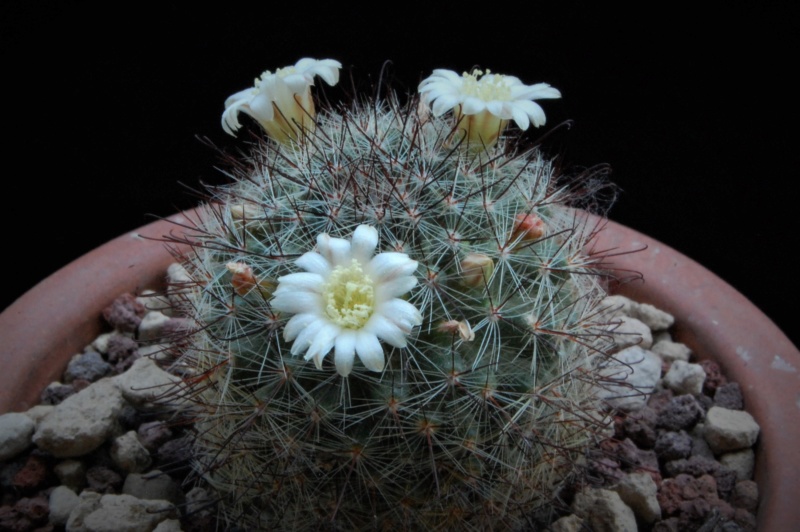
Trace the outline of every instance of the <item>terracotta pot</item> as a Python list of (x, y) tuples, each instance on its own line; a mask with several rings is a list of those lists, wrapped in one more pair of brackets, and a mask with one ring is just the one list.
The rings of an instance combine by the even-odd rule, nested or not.
[[(638, 301), (650, 303), (676, 316), (675, 339), (688, 345), (700, 359), (715, 359), (730, 379), (741, 384), (747, 410), (754, 416), (762, 429), (756, 448), (756, 479), (760, 487), (759, 530), (780, 532), (793, 529), (800, 523), (800, 505), (796, 501), (800, 486), (800, 401), (800, 353), (779, 328), (740, 293), (705, 268), (666, 245), (617, 223), (609, 222), (594, 246), (596, 250), (641, 251), (619, 254), (603, 263), (611, 268), (641, 272), (645, 280), (620, 285), (615, 291)], [(181, 233), (178, 224), (194, 214), (188, 211), (121, 236), (82, 257), (45, 279), (0, 314), (0, 339), (6, 363), (0, 377), (0, 412), (23, 411), (37, 403), (41, 390), (52, 381), (59, 379), (70, 357), (84, 348), (100, 331), (99, 313), (121, 293), (159, 287), (173, 257), (159, 238), (169, 233)]]

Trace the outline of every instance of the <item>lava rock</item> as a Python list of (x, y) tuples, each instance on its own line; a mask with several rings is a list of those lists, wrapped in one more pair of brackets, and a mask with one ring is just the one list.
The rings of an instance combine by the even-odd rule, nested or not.
[(116, 472), (108, 467), (100, 466), (93, 466), (88, 469), (86, 475), (88, 485), (87, 490), (101, 494), (118, 493), (123, 483), (123, 478)]
[(147, 311), (143, 304), (139, 300), (129, 292), (118, 297), (107, 307), (103, 311), (103, 316), (107, 323), (119, 331), (134, 333), (138, 328), (143, 318)]
[(155, 452), (158, 448), (167, 441), (172, 438), (173, 433), (167, 424), (162, 421), (143, 422), (138, 428), (137, 433), (139, 440), (146, 449), (151, 452)]
[(622, 431), (622, 437), (630, 438), (637, 446), (643, 449), (652, 449), (655, 444), (657, 436), (657, 432), (655, 428), (658, 416), (654, 409), (647, 405), (638, 410), (630, 413), (624, 418), (621, 425)]
[(719, 365), (715, 361), (709, 360), (704, 360), (698, 363), (703, 369), (706, 375), (706, 376), (703, 386), (703, 392), (710, 396), (714, 396), (715, 392), (719, 387), (724, 385), (728, 382)]
[(739, 480), (735, 486), (731, 498), (731, 504), (735, 507), (744, 509), (752, 513), (755, 513), (758, 506), (758, 487), (755, 481), (751, 480)]
[(657, 426), (665, 429), (674, 431), (685, 430), (691, 430), (702, 418), (703, 414), (703, 410), (692, 395), (678, 395), (669, 400), (669, 401), (659, 413), (657, 420)]
[(676, 477), (683, 474), (695, 477), (706, 475), (713, 475), (719, 469), (720, 465), (716, 460), (710, 459), (702, 456), (694, 455), (686, 459), (681, 459), (675, 460), (665, 463), (664, 469), (669, 477)]
[(744, 402), (741, 389), (738, 383), (727, 383), (716, 388), (716, 390), (713, 396), (715, 406), (732, 410), (744, 410)]
[(691, 436), (682, 430), (677, 432), (671, 431), (661, 431), (655, 443), (654, 449), (660, 461), (665, 462), (688, 457), (691, 455), (693, 442)]
[(84, 380), (89, 382), (93, 382), (112, 372), (112, 366), (105, 361), (100, 353), (89, 351), (90, 352), (75, 355), (70, 361), (64, 374), (64, 379), (66, 383), (70, 383), (76, 380)]

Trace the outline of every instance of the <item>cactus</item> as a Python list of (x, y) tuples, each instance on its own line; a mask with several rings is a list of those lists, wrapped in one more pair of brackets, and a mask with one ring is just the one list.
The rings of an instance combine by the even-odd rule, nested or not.
[[(316, 111), (307, 93), (316, 74), (332, 85), (338, 80), (338, 66), (329, 60), (265, 74), (254, 88), (229, 100), (223, 124), (232, 135), (240, 125), (235, 114), (245, 112), (265, 127), (245, 155), (232, 163), (229, 184), (210, 188), (208, 201), (188, 230), (191, 249), (179, 256), (188, 277), (173, 287), (196, 327), (182, 344), (178, 362), (187, 374), (179, 392), (190, 404), (196, 434), (195, 471), (219, 493), (221, 514), (228, 524), (253, 529), (455, 529), (459, 530), (528, 529), (552, 517), (565, 490), (581, 476), (584, 453), (605, 435), (609, 419), (596, 395), (597, 379), (592, 360), (607, 353), (610, 342), (600, 302), (605, 295), (599, 266), (603, 257), (586, 252), (600, 226), (589, 222), (584, 208), (597, 202), (604, 180), (592, 170), (568, 180), (535, 145), (506, 128), (511, 118), (524, 130), (528, 125), (518, 112), (475, 110), (462, 101), (449, 114), (442, 87), (429, 82), (404, 102), (394, 92)], [(258, 86), (284, 83), (296, 96), (288, 102)], [(495, 122), (479, 121), (480, 113), (494, 113)]]

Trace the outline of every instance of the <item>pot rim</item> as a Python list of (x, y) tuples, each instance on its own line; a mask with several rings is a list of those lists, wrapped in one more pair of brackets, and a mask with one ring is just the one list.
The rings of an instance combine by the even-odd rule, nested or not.
[[(756, 444), (756, 480), (759, 486), (758, 530), (791, 530), (800, 520), (800, 506), (796, 501), (800, 481), (795, 473), (800, 467), (800, 352), (780, 329), (747, 298), (709, 270), (669, 246), (621, 224), (591, 215), (589, 223), (602, 228), (590, 247), (600, 267), (617, 272), (642, 272), (646, 278), (620, 283), (611, 290), (642, 303), (651, 303), (676, 317), (673, 339), (687, 345), (699, 359), (714, 359), (730, 379), (740, 383), (747, 408), (762, 429)], [(122, 293), (163, 288), (165, 270), (175, 259), (175, 253), (185, 248), (179, 239), (200, 215), (198, 209), (190, 209), (121, 235), (73, 261), (34, 286), (0, 314), (0, 339), (8, 361), (0, 377), (0, 413), (26, 410), (38, 403), (41, 390), (60, 378), (67, 363), (102, 331), (98, 314)], [(65, 342), (56, 333), (69, 330), (75, 332)], [(177, 237), (168, 245), (164, 237)], [(71, 311), (62, 312), (66, 304)]]

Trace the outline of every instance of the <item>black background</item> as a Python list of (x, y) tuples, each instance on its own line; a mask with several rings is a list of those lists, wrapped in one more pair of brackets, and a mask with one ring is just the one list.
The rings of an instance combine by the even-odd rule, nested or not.
[(526, 83), (547, 82), (562, 91), (563, 99), (542, 102), (549, 121), (533, 137), (571, 119), (571, 128), (558, 128), (545, 145), (568, 166), (585, 167), (607, 162), (621, 193), (609, 217), (656, 238), (708, 267), (747, 296), (800, 345), (794, 298), (800, 295), (796, 254), (798, 231), (797, 103), (798, 19), (790, 3), (730, 6), (719, 3), (649, 3), (637, 9), (570, 1), (556, 3), (528, 2), (515, 7), (495, 2), (471, 9), (461, 2), (442, 7), (401, 3), (374, 4), (370, 9), (301, 3), (221, 4), (210, 10), (164, 2), (155, 7), (108, 3), (108, 9), (63, 3), (4, 3), (0, 10), (0, 68), (3, 91), (3, 182), (0, 243), (4, 263), (0, 311), (43, 277), (109, 239), (196, 202), (190, 190), (202, 182), (223, 183), (217, 154), (197, 137), (230, 151), (243, 144), (222, 132), (220, 119), (225, 97), (248, 86), (264, 70), (293, 64), (299, 57), (334, 58), (343, 62), (342, 85), (368, 90), (388, 59), (387, 78), (400, 93), (412, 89), (436, 67), (464, 71), (475, 65), (520, 77)]

